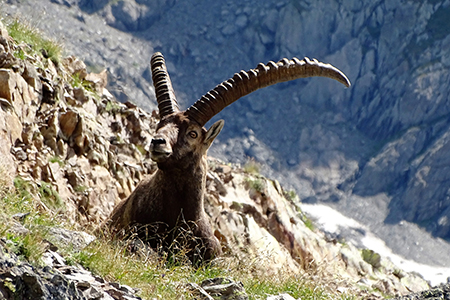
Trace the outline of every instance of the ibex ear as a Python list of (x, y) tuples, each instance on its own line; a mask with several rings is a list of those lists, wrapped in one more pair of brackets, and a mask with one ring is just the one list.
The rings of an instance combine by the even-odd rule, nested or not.
[(208, 148), (212, 143), (214, 139), (215, 139), (222, 129), (224, 125), (224, 120), (220, 120), (216, 122), (215, 122), (206, 133), (204, 143), (208, 145)]

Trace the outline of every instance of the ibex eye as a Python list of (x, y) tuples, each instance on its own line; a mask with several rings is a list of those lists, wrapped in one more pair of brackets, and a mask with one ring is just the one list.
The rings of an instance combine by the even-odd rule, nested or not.
[(198, 136), (197, 132), (193, 131), (190, 131), (189, 134), (190, 137), (194, 139), (198, 137)]

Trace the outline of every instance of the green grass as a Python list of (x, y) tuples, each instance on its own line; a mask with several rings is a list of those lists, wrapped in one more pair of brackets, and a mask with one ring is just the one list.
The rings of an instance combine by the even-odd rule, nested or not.
[[(37, 266), (41, 265), (41, 257), (46, 249), (46, 240), (48, 226), (54, 226), (58, 224), (63, 224), (62, 219), (58, 221), (59, 215), (43, 208), (41, 200), (37, 198), (40, 192), (38, 188), (17, 176), (14, 180), (14, 189), (9, 189), (4, 186), (0, 186), (0, 212), (2, 212), (0, 226), (0, 236), (6, 238), (8, 247), (15, 253), (24, 259)], [(9, 217), (20, 213), (27, 214), (21, 222), (25, 228), (29, 230), (29, 234), (21, 235), (10, 232), (11, 223), (6, 221)]]
[(41, 200), (46, 206), (48, 208), (57, 213), (62, 212), (65, 210), (65, 205), (63, 201), (56, 190), (54, 190), (50, 183), (42, 182), (39, 185), (38, 192)]
[[(28, 45), (31, 49), (30, 54), (38, 54), (42, 56), (51, 60), (54, 64), (58, 65), (61, 60), (63, 50), (61, 45), (55, 41), (51, 39), (45, 38), (41, 32), (35, 28), (23, 21), (18, 19), (14, 19), (6, 22), (6, 26), (9, 34), (18, 44), (24, 43)], [(25, 52), (27, 52), (27, 48), (21, 48), (15, 52), (15, 56), (21, 59), (25, 59)]]
[(94, 93), (95, 95), (95, 92), (92, 86), (92, 83), (84, 79), (80, 78), (79, 74), (73, 74), (71, 80), (70, 84), (71, 82), (72, 87), (77, 88), (82, 88), (88, 92)]
[(95, 90), (92, 83), (84, 79), (80, 78), (79, 74), (73, 74), (69, 80), (72, 87), (75, 88), (79, 88), (83, 89), (86, 96), (87, 97), (91, 96), (93, 99), (97, 101), (97, 102), (101, 100), (101, 95), (98, 94)]
[(41, 265), (41, 257), (45, 252), (46, 248), (46, 244), (43, 242), (45, 238), (40, 231), (31, 230), (30, 233), (22, 237), (20, 236), (15, 236), (11, 234), (6, 235), (7, 240), (7, 244), (14, 253), (18, 255), (21, 259), (32, 262), (33, 264), (38, 266)]
[(311, 219), (306, 217), (305, 215), (303, 218), (302, 217), (304, 223), (306, 227), (312, 231), (315, 231), (315, 227), (314, 223)]

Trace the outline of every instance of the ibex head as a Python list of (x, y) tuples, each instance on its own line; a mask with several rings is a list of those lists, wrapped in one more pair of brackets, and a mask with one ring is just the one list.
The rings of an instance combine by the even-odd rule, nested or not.
[(231, 78), (218, 85), (185, 111), (180, 112), (162, 54), (158, 52), (153, 55), (151, 61), (152, 76), (161, 120), (158, 124), (156, 134), (151, 143), (151, 158), (156, 162), (160, 168), (170, 166), (178, 168), (186, 167), (193, 163), (203, 156), (223, 127), (225, 121), (221, 120), (212, 125), (208, 131), (203, 126), (214, 116), (227, 106), (242, 97), (258, 89), (281, 82), (307, 77), (317, 76), (328, 77), (336, 80), (349, 87), (350, 83), (346, 76), (338, 69), (330, 65), (306, 58), (302, 61), (295, 58), (291, 60), (283, 59), (276, 63), (270, 62), (266, 65), (261, 63), (255, 68), (247, 72), (243, 71), (237, 73)]
[(213, 124), (209, 130), (207, 130), (194, 121), (188, 118), (184, 112), (178, 112), (162, 118), (157, 127), (156, 133), (151, 142), (150, 151), (152, 160), (158, 163), (159, 168), (171, 166), (175, 168), (182, 169), (190, 166), (196, 162), (205, 154), (215, 138), (219, 133), (223, 127), (225, 121), (221, 120)]

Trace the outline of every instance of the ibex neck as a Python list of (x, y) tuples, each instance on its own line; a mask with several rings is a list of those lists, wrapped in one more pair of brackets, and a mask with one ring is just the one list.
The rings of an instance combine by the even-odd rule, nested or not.
[(200, 163), (196, 164), (193, 163), (186, 167), (182, 168), (172, 168), (174, 167), (167, 168), (163, 167), (159, 167), (158, 172), (157, 170), (158, 176), (164, 177), (168, 182), (175, 181), (180, 183), (183, 182), (190, 182), (194, 184), (197, 182), (201, 182), (200, 178), (206, 178), (207, 166), (206, 161), (201, 161)]
[(201, 165), (194, 168), (186, 169), (159, 169), (154, 176), (156, 181), (159, 182), (160, 192), (167, 203), (169, 207), (177, 207), (181, 208), (183, 215), (186, 220), (196, 220), (201, 216), (204, 211), (204, 206), (203, 201), (206, 182), (206, 161), (204, 166)]

